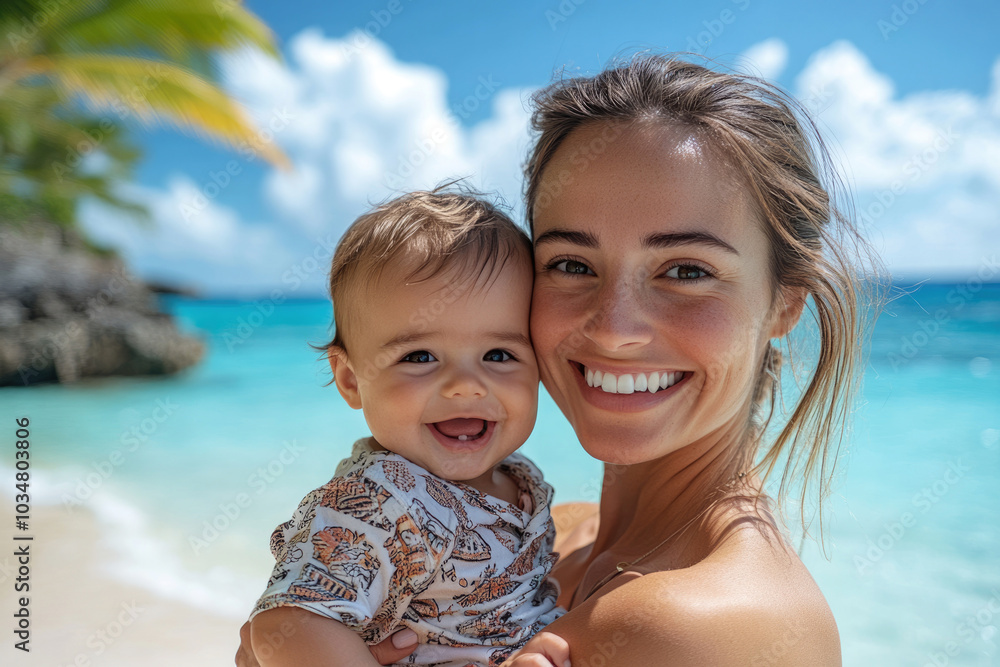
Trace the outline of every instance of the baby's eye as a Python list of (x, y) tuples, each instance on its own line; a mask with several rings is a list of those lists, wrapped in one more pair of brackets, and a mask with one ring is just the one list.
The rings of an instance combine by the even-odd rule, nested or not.
[(493, 362), (503, 362), (511, 360), (516, 360), (511, 354), (506, 351), (499, 349), (495, 349), (486, 353), (483, 358), (484, 361)]
[(570, 274), (587, 275), (587, 274), (594, 275), (590, 268), (584, 263), (574, 260), (567, 259), (559, 261), (551, 265), (551, 268), (561, 272)]
[(696, 265), (689, 264), (676, 265), (663, 274), (667, 277), (682, 280), (696, 280), (705, 277), (710, 276), (709, 272)]
[(404, 363), (429, 363), (437, 360), (432, 354), (426, 351), (416, 351), (408, 353), (400, 361)]

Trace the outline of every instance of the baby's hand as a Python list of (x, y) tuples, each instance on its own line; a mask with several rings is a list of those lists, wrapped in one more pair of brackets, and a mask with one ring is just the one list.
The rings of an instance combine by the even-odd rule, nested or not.
[(520, 650), (510, 659), (504, 662), (500, 667), (571, 667), (569, 644), (565, 639), (555, 634), (543, 631), (537, 634)]

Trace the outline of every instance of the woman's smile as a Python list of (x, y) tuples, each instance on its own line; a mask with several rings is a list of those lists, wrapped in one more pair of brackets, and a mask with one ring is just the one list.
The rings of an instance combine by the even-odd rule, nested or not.
[(592, 370), (576, 362), (569, 362), (575, 369), (581, 394), (586, 401), (594, 407), (618, 413), (640, 412), (666, 402), (678, 392), (683, 390), (683, 386), (692, 374), (678, 371), (623, 373), (616, 374), (609, 371)]

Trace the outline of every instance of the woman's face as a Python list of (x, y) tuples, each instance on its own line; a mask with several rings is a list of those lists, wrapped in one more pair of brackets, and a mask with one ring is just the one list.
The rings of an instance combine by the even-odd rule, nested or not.
[(751, 397), (767, 340), (785, 334), (797, 319), (802, 303), (790, 306), (771, 288), (769, 245), (741, 183), (706, 142), (683, 127), (648, 124), (628, 125), (597, 124), (577, 129), (566, 138), (544, 170), (534, 211), (536, 277), (530, 327), (543, 381), (590, 455), (609, 463), (629, 464), (652, 460), (692, 443), (740, 437), (747, 428)]

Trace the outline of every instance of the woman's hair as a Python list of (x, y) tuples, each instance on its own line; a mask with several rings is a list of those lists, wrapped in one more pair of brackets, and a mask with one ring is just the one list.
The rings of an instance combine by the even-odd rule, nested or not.
[(751, 411), (752, 435), (743, 451), (733, 452), (732, 464), (737, 470), (758, 460), (755, 469), (766, 481), (776, 469), (782, 471), (776, 499), (783, 505), (791, 487), (801, 484), (803, 530), (807, 530), (805, 510), (809, 498), (816, 499), (822, 533), (821, 505), (829, 490), (836, 460), (859, 386), (869, 319), (864, 297), (874, 284), (858, 273), (862, 266), (878, 267), (878, 261), (845, 212), (828, 193), (843, 189), (815, 126), (801, 105), (769, 83), (748, 75), (720, 72), (676, 57), (642, 54), (594, 76), (559, 80), (535, 95), (532, 125), (537, 137), (526, 165), (526, 215), (532, 231), (536, 209), (543, 209), (548, 198), (541, 183), (545, 169), (566, 137), (578, 128), (604, 122), (618, 128), (630, 123), (660, 123), (685, 126), (712, 146), (740, 176), (770, 242), (773, 288), (803, 288), (810, 295), (818, 332), (818, 359), (789, 416), (768, 446), (763, 437), (781, 397), (781, 351), (769, 343), (763, 353)]
[(406, 282), (421, 282), (454, 268), (456, 280), (468, 280), (473, 286), (482, 278), (492, 277), (508, 261), (521, 261), (531, 266), (531, 242), (525, 233), (504, 213), (481, 195), (467, 188), (458, 189), (454, 181), (431, 191), (412, 191), (376, 206), (355, 220), (339, 241), (332, 259), (329, 277), (329, 289), (334, 311), (334, 336), (328, 343), (313, 348), (327, 352), (333, 347), (346, 351), (354, 313), (372, 296), (365, 291), (377, 283), (386, 268), (404, 269)]

